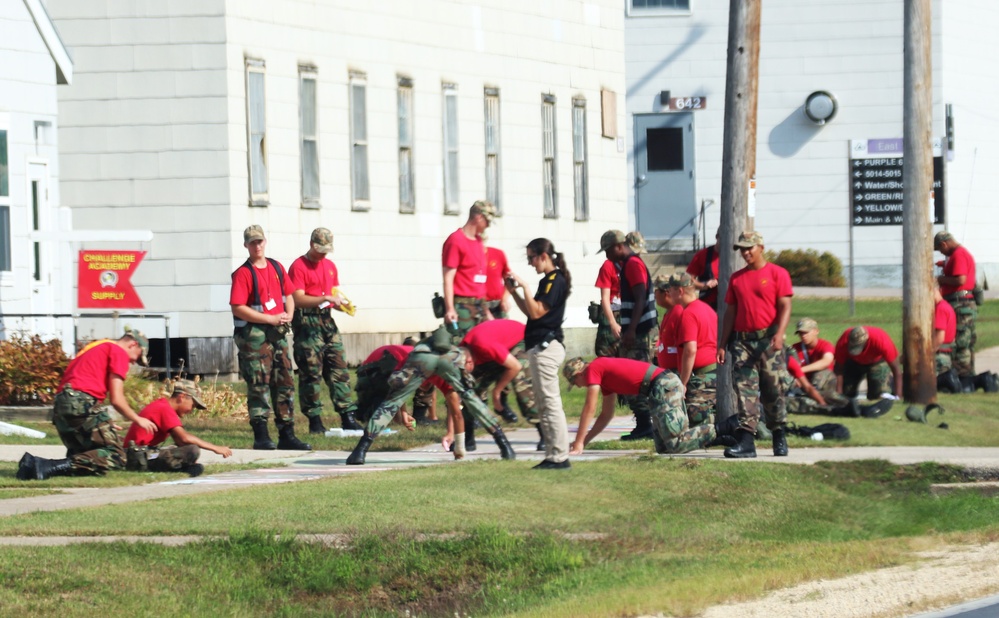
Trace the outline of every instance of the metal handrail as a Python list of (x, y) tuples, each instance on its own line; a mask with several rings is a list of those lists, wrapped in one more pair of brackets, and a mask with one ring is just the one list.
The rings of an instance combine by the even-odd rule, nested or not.
[[(669, 238), (663, 241), (660, 241), (653, 252), (659, 252), (678, 236), (680, 232), (691, 224), (695, 224), (695, 232), (693, 236), (693, 243), (695, 251), (706, 245), (705, 216), (705, 210), (716, 202), (708, 197), (701, 200), (700, 210), (687, 220), (683, 222)], [(698, 234), (696, 230), (699, 226), (700, 230), (700, 243), (698, 243)]]

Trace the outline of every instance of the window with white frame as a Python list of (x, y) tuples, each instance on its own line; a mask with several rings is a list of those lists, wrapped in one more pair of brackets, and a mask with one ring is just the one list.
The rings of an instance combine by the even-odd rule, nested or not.
[(11, 256), (10, 200), (10, 184), (8, 142), (8, 128), (5, 115), (0, 115), (0, 271), (12, 271)]
[(413, 84), (410, 78), (398, 77), (397, 100), (399, 164), (399, 207), (401, 213), (415, 213), (415, 183), (413, 165), (413, 137), (414, 127), (413, 104)]
[(502, 213), (500, 189), (500, 101), (499, 88), (484, 88), (484, 114), (485, 148), (486, 199), (494, 205), (498, 215)]
[(370, 184), (368, 162), (368, 139), (366, 113), (366, 76), (362, 73), (352, 72), (349, 77), (350, 107), (351, 170), (352, 178), (352, 210), (367, 211), (370, 207)]
[(544, 206), (544, 218), (557, 218), (557, 192), (556, 129), (556, 99), (554, 95), (547, 94), (543, 97), (542, 110), (542, 151)]
[(443, 156), (444, 178), (444, 214), (458, 214), (460, 210), (459, 196), (458, 155), (458, 124), (457, 101), (457, 87), (453, 84), (446, 83), (442, 85), (443, 93), (443, 143), (444, 149)]
[(265, 98), (265, 63), (258, 59), (246, 58), (247, 120), (248, 155), (250, 206), (265, 206), (269, 204), (268, 189), (267, 156)]
[(318, 144), (317, 70), (314, 66), (299, 66), (299, 73), (300, 157), (301, 165), (301, 204), (303, 208), (320, 208), (320, 178)]
[(629, 16), (636, 16), (689, 14), (690, 10), (690, 0), (628, 0), (627, 4)]
[(574, 201), (575, 209), (575, 221), (588, 221), (588, 171), (586, 133), (586, 99), (578, 97), (573, 99), (572, 116), (573, 146)]

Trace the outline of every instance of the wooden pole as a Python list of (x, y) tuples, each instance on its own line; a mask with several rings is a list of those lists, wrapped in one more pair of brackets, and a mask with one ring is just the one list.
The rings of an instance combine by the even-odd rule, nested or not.
[[(719, 258), (718, 299), (719, 334), (726, 307), (724, 300), (730, 275), (743, 266), (741, 258), (732, 248), (739, 234), (751, 225), (747, 212), (749, 182), (755, 175), (760, 20), (761, 16), (761, 0), (730, 0), (723, 147), (723, 161), (721, 197), (721, 217), (717, 250)], [(731, 361), (723, 366), (718, 368), (717, 410), (720, 420), (737, 412), (731, 372)], [(717, 345), (727, 345), (720, 340)]]
[(932, 267), (933, 261), (931, 210), (933, 171), (931, 131), (932, 123), (931, 0), (904, 0), (904, 67), (903, 134), (904, 140), (903, 187), (903, 339), (904, 361), (903, 396), (906, 401), (925, 404), (936, 399), (936, 382), (932, 330), (934, 312)]

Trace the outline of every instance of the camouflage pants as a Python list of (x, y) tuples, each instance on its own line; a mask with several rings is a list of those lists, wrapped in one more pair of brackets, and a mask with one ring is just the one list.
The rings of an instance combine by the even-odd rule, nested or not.
[(696, 426), (704, 423), (715, 410), (716, 402), (716, 369), (713, 367), (701, 373), (692, 373), (688, 381), (685, 396), (685, 403), (690, 427)]
[(775, 351), (770, 348), (771, 338), (765, 337), (755, 340), (736, 340), (728, 347), (732, 365), (733, 385), (736, 391), (736, 398), (741, 429), (755, 434), (762, 412), (765, 416), (766, 427), (772, 430), (786, 424), (786, 395), (788, 379), (785, 354), (783, 350)]
[(323, 382), (328, 389), (335, 411), (339, 414), (354, 412), (356, 407), (351, 398), (350, 377), (347, 367), (342, 339), (335, 321), (327, 310), (296, 309), (292, 324), (294, 336), (293, 353), (299, 376), (298, 390), (301, 412), (308, 417), (320, 416), (323, 408), (321, 397)]
[(960, 377), (972, 377), (976, 376), (974, 353), (977, 338), (976, 331), (977, 305), (972, 297), (958, 299), (950, 302), (956, 314), (956, 337), (952, 345), (952, 352), (953, 366)]
[(891, 370), (887, 362), (883, 361), (869, 365), (863, 365), (848, 359), (844, 365), (842, 393), (844, 397), (852, 399), (858, 396), (859, 383), (866, 378), (867, 382), (867, 399), (872, 400), (880, 399), (882, 394), (891, 394), (893, 390)]
[(458, 317), (456, 328), (450, 324), (445, 325), (452, 336), (452, 342), (457, 346), (470, 329), (485, 320), (485, 302), (481, 299), (470, 297), (454, 296), (454, 306)]
[[(607, 319), (602, 310), (599, 313), (599, 321), (597, 325), (597, 330), (594, 347), (596, 357), (615, 357), (619, 356), (620, 339), (614, 336), (611, 330), (610, 323)], [(620, 322), (620, 311), (614, 311), (613, 314), (616, 321)]]
[(273, 408), (276, 422), (280, 424), (294, 421), (294, 384), (292, 372), (292, 365), (287, 339), (281, 335), (276, 327), (258, 324), (250, 324), (237, 328), (234, 334), (234, 340), (237, 347), (240, 374), (247, 385), (247, 404), (251, 423), (258, 419), (267, 420)]
[[(625, 346), (622, 342), (619, 348), (619, 357), (640, 361), (651, 364), (655, 364), (655, 349), (658, 336), (657, 330), (653, 328), (643, 335), (638, 335), (631, 346)], [(650, 410), (647, 398), (642, 396), (629, 396), (618, 398), (624, 403), (628, 405), (636, 417), (649, 414)]]
[(935, 369), (937, 376), (948, 371), (953, 368), (952, 351), (944, 351), (940, 350), (935, 355)]
[[(360, 365), (357, 370), (357, 378), (355, 390), (357, 396), (356, 417), (360, 422), (365, 423), (370, 419), (373, 412), (384, 400), (389, 390), (388, 379), (395, 370), (397, 360), (386, 351), (381, 359)], [(431, 406), (434, 386), (429, 384), (419, 386), (413, 397), (413, 407), (424, 406)]]
[(434, 353), (423, 345), (418, 345), (399, 370), (393, 372), (388, 379), (388, 391), (383, 401), (373, 412), (365, 427), (369, 434), (376, 434), (389, 424), (408, 397), (414, 393), (427, 378), (436, 375), (440, 377), (458, 393), (465, 407), (491, 434), (497, 423), (474, 390), (474, 379), (457, 364), (460, 354), (456, 347), (443, 354)]
[(809, 375), (809, 380), (825, 401), (827, 405), (821, 405), (798, 389), (793, 387), (793, 377), (787, 374), (792, 386), (786, 399), (786, 409), (789, 414), (807, 414), (830, 415), (836, 409), (848, 403), (848, 398), (844, 397), (836, 392), (836, 376), (830, 369), (824, 369)]
[(494, 320), (495, 319), (508, 319), (508, 313), (501, 308), (502, 302), (501, 300), (495, 300), (493, 301), (487, 301), (486, 304)]
[(200, 455), (200, 447), (193, 445), (186, 445), (182, 446), (171, 446), (159, 448), (152, 447), (147, 458), (156, 452), (156, 457), (147, 460), (148, 470), (154, 472), (172, 472), (181, 471), (196, 463)]
[[(523, 342), (519, 342), (510, 352), (520, 363), (521, 368), (510, 384), (515, 394), (521, 414), (529, 423), (538, 423), (538, 417), (529, 365), (529, 359)], [(503, 366), (494, 362), (489, 362), (475, 367), (472, 375), (476, 382), (475, 393), (488, 405), (490, 398), (489, 392), (491, 386), (498, 380), (505, 371)]]
[(82, 392), (76, 391), (68, 386), (57, 395), (54, 402), (53, 422), (63, 443), (67, 449), (67, 457), (71, 459), (74, 474), (83, 475), (102, 475), (111, 469), (125, 469), (125, 453), (122, 443), (122, 439), (115, 430), (109, 414), (105, 408), (98, 406), (95, 398)]
[(691, 427), (685, 407), (683, 393), (683, 387), (677, 375), (666, 370), (655, 378), (649, 386), (647, 397), (650, 407), (656, 451), (661, 454), (675, 454), (684, 453), (703, 447), (715, 437), (714, 421)]

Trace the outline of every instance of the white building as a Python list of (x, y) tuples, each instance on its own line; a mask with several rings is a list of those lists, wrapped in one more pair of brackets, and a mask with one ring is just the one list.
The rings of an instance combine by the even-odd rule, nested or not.
[[(760, 42), (756, 210), (755, 225), (771, 249), (806, 248), (832, 252), (849, 266), (850, 222), (864, 198), (878, 199), (876, 189), (860, 198), (851, 197), (850, 141), (901, 139), (903, 127), (903, 0), (854, 0), (832, 3), (815, 0), (767, 0), (762, 7)], [(675, 233), (689, 244), (693, 231), (686, 223), (706, 204), (704, 227), (709, 245), (719, 218), (728, 14), (728, 0), (626, 0), (626, 58), (629, 165), (630, 217), (647, 236), (668, 239)], [(945, 226), (975, 255), (981, 272), (999, 281), (999, 246), (993, 240), (999, 230), (999, 217), (990, 214), (999, 185), (999, 119), (990, 98), (999, 88), (999, 66), (985, 55), (986, 42), (999, 27), (999, 5), (984, 0), (953, 2), (933, 1), (932, 52), (933, 134), (946, 143), (946, 106), (952, 106), (954, 137), (952, 156), (945, 164)], [(901, 286), (901, 225), (855, 226), (853, 230), (857, 285)], [(839, 104), (836, 116), (822, 126), (810, 121), (802, 111), (806, 98), (816, 90), (831, 93)], [(702, 109), (669, 112), (659, 99), (664, 90), (672, 97), (700, 99)], [(647, 139), (651, 134), (653, 172), (648, 171)]]
[[(246, 258), (241, 232), (250, 223), (262, 224), (268, 236), (268, 254), (288, 265), (308, 248), (309, 232), (318, 225), (333, 229), (342, 289), (359, 308), (357, 317), (338, 319), (354, 361), (364, 357), (374, 346), (436, 325), (429, 300), (441, 287), (440, 250), (444, 238), (463, 223), (474, 200), (488, 197), (498, 204), (503, 215), (490, 232), (490, 243), (505, 250), (518, 273), (535, 276), (523, 261), (524, 246), (532, 237), (547, 236), (565, 253), (576, 283), (567, 325), (584, 325), (588, 292), (603, 256), (595, 254), (602, 231), (627, 224), (626, 156), (618, 128), (624, 126), (624, 13), (613, 0), (488, 0), (469, 2), (391, 0), (370, 5), (342, 0), (287, 0), (280, 2), (205, 0), (116, 1), (106, 0), (46, 0), (76, 60), (76, 82), (60, 94), (62, 190), (77, 229), (152, 229), (153, 241), (128, 247), (149, 252), (133, 279), (147, 311), (170, 313), (175, 355), (186, 357), (190, 369), (200, 372), (232, 368), (229, 274)], [(163, 336), (161, 323), (141, 324), (153, 338)]]
[(69, 289), (59, 284), (73, 274), (70, 267), (53, 242), (41, 242), (41, 237), (65, 229), (67, 222), (59, 207), (59, 163), (57, 153), (57, 90), (65, 88), (73, 79), (73, 64), (40, 0), (17, 0), (0, 3), (0, 315), (0, 337), (37, 333), (49, 338), (71, 335), (71, 322), (18, 317), (18, 315), (51, 314), (67, 304)]

